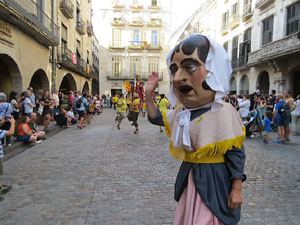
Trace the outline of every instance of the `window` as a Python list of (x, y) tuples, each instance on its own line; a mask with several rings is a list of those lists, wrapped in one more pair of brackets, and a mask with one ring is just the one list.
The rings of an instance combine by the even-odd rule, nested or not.
[(81, 58), (81, 44), (79, 40), (76, 40), (76, 50), (77, 58)]
[(287, 20), (286, 35), (289, 35), (300, 31), (300, 3), (298, 3), (288, 8), (287, 9)]
[(262, 45), (264, 45), (268, 43), (272, 42), (273, 38), (273, 16), (263, 21), (263, 26), (262, 41)]
[(121, 47), (121, 30), (117, 29), (113, 29), (112, 32), (112, 47)]
[(61, 28), (61, 41), (62, 51), (65, 52), (67, 47), (68, 37), (68, 30), (66, 26), (63, 25), (65, 24), (60, 24), (62, 25)]
[(238, 50), (238, 38), (237, 36), (233, 38), (232, 43), (232, 61), (237, 60)]
[(140, 13), (133, 13), (132, 16), (132, 23), (135, 24), (140, 24), (141, 22), (140, 17)]
[(223, 46), (227, 53), (228, 51), (228, 42), (225, 42), (223, 45)]
[(246, 30), (244, 34), (244, 46), (245, 44), (244, 48), (245, 46), (244, 50), (246, 51), (246, 55), (247, 54), (251, 52), (251, 28), (250, 28)]
[(239, 7), (238, 3), (236, 3), (232, 5), (232, 15), (238, 14)]
[(232, 43), (232, 68), (235, 69), (238, 65), (238, 58), (237, 60), (238, 52), (238, 36), (237, 36), (233, 38)]
[(134, 30), (132, 33), (132, 37), (131, 46), (134, 47), (140, 47), (141, 41), (141, 34), (140, 30)]
[(159, 47), (158, 31), (151, 31), (151, 47)]
[(121, 76), (122, 64), (122, 58), (120, 57), (112, 57), (112, 76), (115, 77), (119, 77)]
[(141, 66), (140, 57), (130, 57), (130, 72), (132, 77), (136, 77), (136, 75), (140, 75), (141, 73)]
[(151, 57), (147, 59), (149, 60), (148, 71), (149, 73), (154, 72), (158, 72), (159, 58), (157, 57)]
[(154, 7), (158, 7), (158, 1), (156, 0), (151, 0), (151, 6)]
[(228, 11), (222, 14), (222, 30), (224, 30), (228, 28), (229, 15), (229, 11)]

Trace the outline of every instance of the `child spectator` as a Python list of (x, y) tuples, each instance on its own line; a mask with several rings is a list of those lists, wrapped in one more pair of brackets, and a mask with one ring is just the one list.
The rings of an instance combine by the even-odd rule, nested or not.
[(271, 124), (273, 116), (272, 112), (268, 111), (265, 112), (265, 116), (266, 118), (264, 120), (264, 137), (263, 142), (264, 144), (268, 144), (269, 138), (269, 133), (271, 130)]
[[(4, 136), (11, 136), (14, 134), (15, 126), (15, 121), (13, 117), (11, 117), (7, 119), (10, 123), (10, 128), (8, 131), (0, 129), (0, 139), (4, 138)], [(0, 141), (0, 176), (3, 175), (3, 163), (2, 159), (4, 156), (3, 151), (2, 144)], [(7, 193), (9, 190), (10, 192), (11, 187), (0, 183), (0, 195)], [(3, 117), (0, 121), (0, 127), (6, 122), (5, 117)], [(4, 200), (4, 198), (0, 197), (0, 202)]]

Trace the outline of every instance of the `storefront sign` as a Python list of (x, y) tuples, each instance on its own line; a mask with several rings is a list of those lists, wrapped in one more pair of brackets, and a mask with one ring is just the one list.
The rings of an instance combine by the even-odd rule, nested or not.
[(2, 21), (0, 19), (0, 33), (3, 33), (11, 37), (12, 35), (11, 34), (11, 30), (9, 26)]

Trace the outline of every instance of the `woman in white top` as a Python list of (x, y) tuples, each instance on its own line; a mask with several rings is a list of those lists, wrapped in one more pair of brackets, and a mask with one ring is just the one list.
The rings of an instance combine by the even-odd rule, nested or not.
[(19, 110), (22, 105), (23, 104), (19, 104), (19, 100), (17, 98), (17, 92), (13, 91), (10, 93), (9, 100), (10, 104), (11, 102), (11, 106), (13, 110), (13, 116), (16, 122), (19, 118), (19, 111), (21, 110)]
[(294, 109), (291, 114), (292, 116), (292, 131), (295, 132), (295, 135), (300, 135), (300, 94), (299, 96), (298, 94), (297, 99), (294, 103)]
[(249, 99), (249, 95), (247, 95), (243, 97), (243, 101), (240, 105), (239, 103), (239, 112), (240, 116), (243, 121), (245, 120), (249, 113), (249, 109), (251, 104)]

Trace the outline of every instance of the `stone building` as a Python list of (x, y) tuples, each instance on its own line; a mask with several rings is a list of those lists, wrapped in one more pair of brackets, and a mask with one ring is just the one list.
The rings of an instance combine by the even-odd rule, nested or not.
[(170, 1), (149, 0), (145, 1), (137, 0), (111, 0), (105, 1), (97, 12), (98, 18), (93, 21), (99, 23), (100, 27), (107, 31), (101, 34), (100, 43), (100, 93), (108, 94), (112, 95), (127, 91), (124, 84), (125, 80), (133, 85), (138, 74), (145, 87), (149, 75), (153, 72), (159, 72), (159, 85), (156, 92), (163, 93), (167, 93), (169, 86), (169, 76), (166, 69), (165, 59), (169, 49), (168, 39), (170, 30)]
[(13, 90), (19, 93), (26, 89), (28, 86), (32, 86), (36, 93), (40, 88), (48, 91), (56, 89), (66, 93), (70, 90), (91, 91), (91, 80), (94, 75), (91, 71), (92, 59), (92, 47), (91, 4), (91, 0), (60, 0), (56, 1), (32, 0), (21, 1), (17, 0), (0, 0), (0, 90), (8, 94)]
[(239, 94), (246, 94), (253, 93), (258, 85), (263, 93), (268, 93), (273, 89), (279, 92), (291, 90), (294, 97), (300, 94), (300, 6), (299, 0), (225, 0), (220, 1), (214, 0), (206, 0), (182, 33), (179, 41), (192, 34), (197, 33), (207, 35), (215, 39), (218, 43), (222, 44), (227, 51), (231, 60), (233, 71), (230, 81), (230, 91)]
[(99, 94), (99, 42), (94, 34), (93, 33), (92, 40), (92, 63), (95, 75), (92, 80), (92, 94)]

